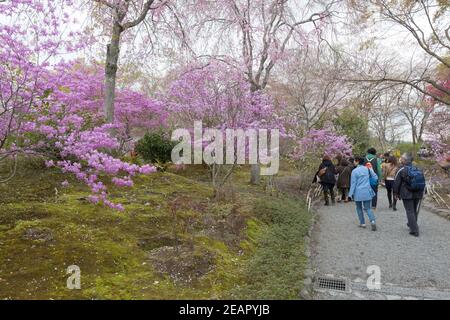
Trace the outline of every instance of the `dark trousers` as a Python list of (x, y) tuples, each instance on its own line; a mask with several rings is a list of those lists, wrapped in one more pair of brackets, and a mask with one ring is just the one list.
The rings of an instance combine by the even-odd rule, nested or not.
[(341, 196), (341, 200), (346, 201), (344, 200), (348, 200), (348, 195), (349, 189), (347, 188), (339, 188)]
[(378, 185), (374, 186), (372, 186), (373, 191), (375, 192), (375, 196), (372, 199), (372, 208), (376, 208), (377, 206), (378, 189)]
[(417, 224), (418, 216), (419, 204), (421, 200), (422, 199), (403, 199), (403, 204), (406, 211), (407, 218), (409, 229), (410, 227), (411, 232), (418, 233), (419, 231), (418, 222)]
[(322, 183), (323, 190), (324, 194), (325, 203), (328, 204), (329, 204), (329, 196), (331, 196), (331, 199), (334, 204), (335, 200), (334, 185), (335, 184), (324, 183)]
[(389, 205), (393, 207), (393, 208), (397, 208), (396, 207), (397, 200), (393, 196), (393, 190), (394, 180), (385, 180), (385, 184), (387, 192), (388, 202), (389, 200)]

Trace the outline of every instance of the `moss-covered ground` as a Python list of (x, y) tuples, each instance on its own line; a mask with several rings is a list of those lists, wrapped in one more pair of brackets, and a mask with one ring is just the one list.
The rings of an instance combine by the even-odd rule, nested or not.
[[(125, 205), (125, 212), (119, 212), (87, 202), (88, 190), (80, 184), (57, 171), (36, 167), (21, 169), (14, 179), (5, 184), (0, 184), (0, 299), (264, 299), (296, 299), (300, 293), (306, 259), (303, 255), (303, 238), (308, 229), (310, 217), (301, 201), (286, 195), (272, 197), (265, 194), (261, 186), (248, 186), (248, 168), (239, 168), (232, 177), (233, 185), (222, 200), (211, 199), (213, 192), (208, 183), (207, 171), (201, 165), (182, 171), (165, 172), (136, 178), (134, 188), (111, 188), (110, 198)], [(66, 283), (68, 276), (66, 270), (69, 265), (78, 265), (81, 271), (81, 289), (68, 290)], [(68, 187), (63, 188), (60, 183), (68, 178), (70, 183)]]

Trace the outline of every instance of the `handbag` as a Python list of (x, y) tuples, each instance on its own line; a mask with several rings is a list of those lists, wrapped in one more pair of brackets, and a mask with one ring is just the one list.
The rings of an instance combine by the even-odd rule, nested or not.
[(371, 173), (369, 168), (368, 167), (369, 176), (369, 180), (371, 187), (376, 187), (378, 184), (378, 177), (374, 177)]
[(320, 176), (318, 177), (325, 175), (327, 170), (327, 167), (323, 167), (325, 168), (320, 169), (318, 175)]

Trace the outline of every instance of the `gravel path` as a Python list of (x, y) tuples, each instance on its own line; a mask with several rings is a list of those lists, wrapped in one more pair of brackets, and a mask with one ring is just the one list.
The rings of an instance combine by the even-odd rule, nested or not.
[(339, 277), (344, 277), (355, 283), (364, 283), (368, 277), (366, 271), (368, 266), (373, 265), (379, 266), (381, 270), (381, 284), (386, 288), (403, 288), (392, 292), (402, 292), (396, 295), (377, 294), (377, 293), (362, 294), (354, 290), (352, 294), (346, 295), (334, 292), (317, 293), (317, 299), (341, 298), (346, 299), (359, 299), (403, 297), (410, 298), (421, 296), (418, 292), (432, 290), (448, 292), (448, 297), (444, 294), (445, 299), (450, 298), (450, 221), (436, 215), (422, 208), (419, 217), (420, 237), (416, 238), (409, 235), (409, 230), (406, 226), (406, 216), (403, 205), (399, 203), (397, 212), (391, 211), (388, 207), (385, 188), (380, 188), (378, 208), (376, 212), (378, 230), (374, 232), (370, 230), (370, 223), (366, 229), (359, 228), (354, 203), (342, 204), (338, 203), (334, 206), (319, 208), (316, 223), (313, 234), (312, 259), (315, 275), (331, 275)]

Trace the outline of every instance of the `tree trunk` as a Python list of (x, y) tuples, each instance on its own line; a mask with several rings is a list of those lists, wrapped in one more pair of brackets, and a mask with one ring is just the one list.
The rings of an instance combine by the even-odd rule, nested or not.
[(416, 131), (415, 127), (412, 127), (412, 134), (413, 144), (415, 147), (417, 142), (416, 139)]
[(251, 176), (250, 183), (254, 185), (256, 185), (260, 183), (260, 165), (258, 164), (252, 164), (251, 167)]
[[(260, 165), (258, 164), (252, 164), (251, 167), (251, 171), (250, 184), (254, 185), (258, 185), (260, 182)], [(255, 92), (261, 89), (261, 88), (257, 86), (252, 82), (251, 83), (251, 92)], [(258, 154), (259, 152), (259, 148), (257, 148)], [(257, 142), (259, 138), (260, 137), (258, 137)]]
[(104, 113), (105, 119), (107, 123), (114, 123), (114, 104), (115, 96), (116, 78), (118, 67), (118, 63), (120, 48), (120, 38), (123, 28), (117, 23), (115, 23), (113, 29), (111, 38), (111, 42), (107, 46), (107, 50), (105, 68), (105, 94)]

